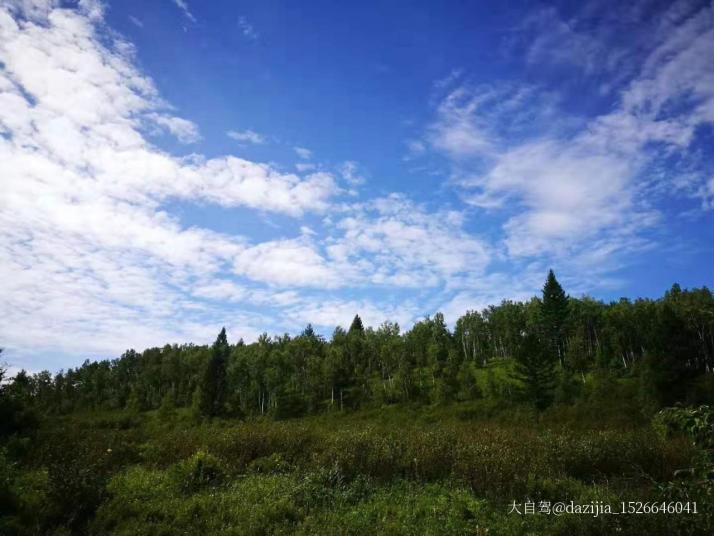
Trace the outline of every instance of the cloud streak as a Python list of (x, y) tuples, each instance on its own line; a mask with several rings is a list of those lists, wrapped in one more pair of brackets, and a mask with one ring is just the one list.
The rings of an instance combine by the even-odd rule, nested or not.
[(238, 131), (234, 130), (230, 130), (225, 134), (230, 138), (240, 142), (245, 142), (255, 144), (262, 144), (266, 142), (265, 137), (251, 130)]
[(183, 16), (193, 23), (198, 22), (190, 10), (188, 4), (185, 0), (173, 0), (173, 2), (179, 9), (182, 12)]

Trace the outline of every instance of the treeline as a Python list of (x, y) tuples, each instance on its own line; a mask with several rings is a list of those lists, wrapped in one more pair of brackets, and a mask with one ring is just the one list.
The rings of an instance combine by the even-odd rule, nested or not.
[[(659, 407), (677, 402), (701, 402), (714, 391), (714, 298), (708, 288), (683, 290), (676, 284), (660, 299), (621, 300), (610, 303), (566, 296), (551, 270), (540, 296), (525, 302), (506, 301), (479, 311), (468, 311), (450, 332), (441, 313), (421, 320), (404, 333), (396, 323), (386, 322), (377, 328), (365, 327), (357, 315), (348, 330), (338, 327), (328, 341), (316, 333), (309, 324), (298, 337), (261, 335), (257, 342), (229, 344), (223, 329), (212, 346), (168, 345), (139, 353), (129, 349), (118, 360), (86, 362), (80, 367), (52, 374), (46, 371), (32, 375), (22, 372), (2, 388), (4, 399), (45, 412), (127, 408), (136, 411), (190, 407), (199, 415), (256, 416), (284, 417), (397, 403), (441, 403), (497, 395), (527, 401), (542, 409), (555, 401), (569, 403), (580, 397), (588, 378), (595, 375), (637, 379), (643, 404)], [(498, 390), (495, 370), (506, 371), (510, 388)]]

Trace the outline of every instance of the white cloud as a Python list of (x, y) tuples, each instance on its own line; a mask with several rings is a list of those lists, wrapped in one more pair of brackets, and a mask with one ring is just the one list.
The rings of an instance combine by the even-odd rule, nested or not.
[[(426, 133), (432, 146), (449, 157), (453, 166), (453, 182), (463, 188), (464, 199), (472, 205), (506, 214), (504, 245), (511, 257), (555, 255), (562, 260), (575, 258), (603, 262), (603, 255), (592, 256), (591, 244), (601, 244), (600, 250), (614, 257), (629, 249), (647, 247), (641, 233), (654, 225), (661, 216), (646, 195), (650, 183), (645, 171), (662, 155), (682, 153), (693, 143), (698, 126), (714, 121), (714, 70), (707, 54), (714, 45), (714, 29), (711, 6), (694, 13), (680, 9), (677, 27), (669, 26), (649, 42), (651, 49), (640, 72), (625, 85), (620, 80), (620, 102), (609, 112), (585, 121), (561, 119), (554, 100), (546, 95), (545, 101), (533, 88), (474, 88), (465, 83), (450, 92), (437, 107), (436, 118)], [(531, 45), (530, 60), (541, 61), (547, 53), (553, 62), (573, 62), (584, 68), (610, 72), (610, 65), (599, 65), (605, 57), (596, 37), (578, 34), (571, 22), (550, 24)], [(557, 17), (554, 10), (539, 11), (538, 17)], [(671, 179), (670, 191), (677, 190), (676, 176)], [(592, 67), (581, 64), (594, 58)]]
[(335, 225), (343, 234), (328, 241), (327, 252), (332, 261), (360, 268), (373, 284), (401, 287), (433, 287), (448, 281), (450, 277), (462, 273), (481, 274), (490, 261), (491, 255), (487, 244), (463, 231), (463, 214), (454, 211), (428, 212), (401, 195), (394, 194), (357, 207)]
[(301, 147), (297, 146), (293, 148), (295, 152), (298, 156), (299, 157), (306, 160), (310, 159), (312, 157), (312, 153), (313, 152), (308, 149)]
[[(505, 144), (512, 144), (536, 133), (543, 135), (553, 131), (563, 123), (563, 119), (556, 116), (555, 96), (531, 86), (504, 85), (500, 86), (474, 86), (466, 82), (450, 90), (438, 104), (436, 111), (436, 118), (427, 129), (426, 140), (432, 147), (456, 162), (469, 163), (480, 160), (487, 161), (497, 157)], [(410, 143), (413, 154), (418, 154), (426, 148), (421, 141)]]
[(316, 165), (312, 163), (297, 163), (296, 165), (295, 163), (295, 168), (300, 172), (310, 171), (316, 169)]
[(490, 207), (508, 205), (510, 199), (516, 199), (522, 209), (505, 224), (507, 250), (513, 255), (537, 255), (544, 252), (567, 253), (571, 245), (592, 239), (594, 233), (606, 228), (622, 227), (638, 213), (633, 204), (633, 195), (629, 183), (638, 163), (634, 157), (628, 158), (620, 154), (595, 151), (592, 146), (584, 142), (580, 144), (575, 140), (566, 144), (555, 141), (536, 142), (515, 148), (503, 154), (487, 174), (473, 183), (480, 193), (465, 199), (472, 204)]
[(476, 113), (482, 102), (481, 98), (467, 91), (463, 88), (459, 88), (450, 93), (439, 105), (438, 114), (439, 118), (430, 128), (429, 137), (430, 141), (435, 148), (446, 153), (451, 157), (456, 158), (492, 153), (494, 149), (489, 135), (479, 123)]
[[(700, 198), (705, 208), (714, 206), (714, 179), (691, 168), (678, 185), (659, 178), (655, 189), (642, 174), (659, 154), (675, 154), (689, 147), (700, 126), (714, 119), (714, 81), (706, 52), (713, 38), (707, 12), (680, 15), (677, 31), (662, 34), (637, 79), (622, 89), (621, 101), (612, 111), (590, 120), (561, 119), (557, 98), (533, 86), (473, 86), (459, 74), (437, 88), (447, 92), (425, 134), (407, 145), (413, 155), (435, 149), (447, 157), (453, 167), (452, 181), (472, 208), (460, 211), (415, 203), (404, 195), (392, 194), (361, 203), (337, 204), (343, 182), (354, 185), (364, 181), (360, 166), (349, 160), (328, 174), (311, 162), (312, 151), (295, 146), (297, 174), (232, 156), (174, 156), (154, 145), (149, 135), (164, 129), (186, 143), (199, 139), (198, 126), (177, 116), (161, 98), (151, 80), (136, 68), (131, 45), (104, 29), (99, 4), (84, 3), (80, 10), (58, 9), (52, 2), (15, 2), (0, 10), (0, 269), (0, 339), (12, 352), (35, 351), (116, 355), (125, 348), (184, 341), (209, 342), (221, 324), (229, 325), (233, 337), (253, 338), (265, 328), (312, 323), (323, 326), (348, 325), (356, 312), (374, 326), (389, 318), (406, 327), (423, 312), (443, 309), (451, 321), (466, 309), (530, 294), (540, 285), (549, 255), (557, 255), (559, 273), (585, 273), (600, 285), (624, 254), (652, 246), (642, 233), (658, 220), (649, 196), (683, 192)], [(167, 208), (176, 200), (192, 206), (209, 204), (255, 210), (257, 218), (280, 229), (264, 242), (186, 224)], [(477, 235), (468, 226), (481, 224), (484, 214), (498, 215), (501, 235), (486, 227)], [(262, 143), (265, 136), (249, 130), (226, 133), (241, 142)], [(264, 213), (291, 217), (283, 229)], [(509, 263), (512, 277), (494, 271), (496, 263)], [(569, 290), (585, 283), (571, 280)]]
[[(291, 319), (313, 301), (300, 290), (346, 287), (437, 285), (450, 273), (477, 270), (484, 264), (482, 245), (465, 239), (458, 216), (442, 212), (431, 215), (398, 196), (377, 201), (367, 207), (343, 207), (339, 224), (325, 243), (315, 231), (301, 224), (301, 237), (251, 244), (245, 239), (185, 225), (160, 207), (168, 200), (240, 206), (298, 217), (309, 211), (324, 213), (340, 191), (330, 173), (316, 172), (303, 177), (279, 172), (269, 166), (229, 156), (206, 159), (198, 155), (178, 159), (147, 142), (146, 133), (162, 126), (187, 140), (198, 135), (194, 125), (171, 115), (150, 80), (134, 67), (130, 45), (96, 32), (96, 21), (81, 11), (54, 8), (40, 24), (0, 11), (0, 131), (0, 161), (4, 170), (0, 200), (0, 287), (2, 294), (0, 338), (15, 356), (27, 351), (78, 354), (116, 355), (125, 348), (192, 340), (209, 341), (221, 323), (243, 328), (246, 334), (259, 332), (255, 325), (274, 326), (277, 320), (227, 305), (289, 310)], [(354, 302), (377, 322), (381, 311), (404, 321), (408, 316), (386, 306), (369, 308), (365, 301)], [(355, 167), (350, 163), (341, 171), (354, 181)], [(319, 318), (326, 322), (326, 307)]]
[(147, 116), (158, 125), (164, 128), (178, 139), (180, 142), (189, 144), (199, 141), (201, 137), (197, 126), (190, 121), (178, 117), (155, 113), (152, 113)]
[(351, 161), (346, 161), (340, 166), (339, 170), (342, 177), (346, 182), (352, 186), (357, 186), (365, 183), (365, 179), (359, 171), (359, 167), (357, 162)]
[(237, 274), (246, 276), (254, 280), (282, 286), (290, 286), (332, 288), (342, 285), (343, 281), (340, 273), (328, 264), (326, 260), (306, 238), (302, 238), (294, 240), (282, 240), (262, 243), (242, 251), (234, 259), (234, 269)]
[(240, 142), (247, 142), (255, 144), (263, 144), (265, 141), (265, 137), (251, 130), (238, 131), (234, 130), (230, 130), (225, 134), (229, 137)]
[(451, 86), (455, 83), (462, 77), (464, 73), (464, 69), (452, 69), (449, 74), (445, 77), (434, 82), (434, 88), (437, 90), (443, 90)]
[(491, 258), (492, 252), (487, 244), (471, 236), (463, 230), (463, 215), (455, 211), (428, 212), (403, 196), (395, 194), (364, 204), (342, 206), (342, 217), (331, 225), (330, 237), (322, 240), (314, 230), (306, 226), (300, 227), (301, 237), (294, 239), (286, 239), (264, 242), (242, 249), (233, 256), (234, 274), (278, 287), (323, 288), (368, 288), (374, 286), (400, 288), (438, 288), (457, 276), (473, 276), (483, 274)]
[[(170, 199), (246, 207), (298, 216), (308, 211), (324, 211), (339, 190), (330, 174), (316, 173), (304, 178), (278, 172), (269, 166), (228, 156), (206, 159), (196, 155), (183, 159), (165, 153), (147, 141), (146, 134), (163, 127), (187, 142), (197, 138), (198, 132), (194, 124), (170, 114), (151, 81), (133, 66), (132, 47), (114, 34), (102, 33), (98, 9), (87, 3), (80, 10), (52, 8), (52, 4), (13, 4), (12, 10), (0, 6), (0, 166), (3, 170), (0, 200), (0, 291), (2, 295), (0, 336), (11, 360), (27, 351), (77, 354), (83, 352), (114, 356), (130, 345), (137, 348), (168, 342), (209, 341), (220, 324), (240, 322), (248, 333), (258, 333), (252, 322), (265, 320), (233, 310), (228, 316), (223, 303), (205, 302), (195, 281), (214, 281), (232, 270), (234, 258), (247, 248), (242, 238), (186, 226), (160, 208)], [(247, 300), (269, 302), (273, 296), (251, 288)], [(281, 294), (274, 303), (290, 303), (291, 295)]]
[(184, 0), (173, 0), (174, 3), (179, 9), (186, 18), (195, 24), (196, 19), (189, 9), (188, 3)]
[(681, 0), (659, 5), (654, 4), (648, 0), (639, 0), (631, 2), (587, 2), (579, 11), (565, 19), (556, 7), (547, 6), (534, 10), (523, 22), (519, 28), (525, 50), (523, 52), (530, 67), (540, 70), (553, 66), (574, 68), (586, 76), (601, 79), (601, 93), (606, 94), (623, 87), (632, 77), (639, 75), (638, 70), (642, 64), (642, 54), (657, 48), (669, 40), (687, 24), (702, 13), (703, 3)]

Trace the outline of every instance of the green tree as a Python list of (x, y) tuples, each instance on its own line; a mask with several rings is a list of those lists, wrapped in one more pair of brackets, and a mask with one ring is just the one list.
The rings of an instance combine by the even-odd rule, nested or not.
[(545, 344), (537, 334), (524, 332), (520, 347), (516, 354), (516, 362), (515, 373), (517, 378), (522, 382), (524, 397), (540, 410), (544, 409), (552, 403), (555, 384), (555, 358), (548, 350)]
[(564, 365), (566, 326), (568, 315), (568, 298), (559, 282), (558, 282), (552, 269), (550, 269), (542, 291), (541, 314), (544, 335), (547, 343), (547, 350), (553, 353), (560, 361), (561, 365)]
[(349, 329), (348, 334), (360, 336), (364, 336), (364, 327), (361, 318), (357, 313), (354, 318)]
[(458, 388), (459, 388), (458, 395), (459, 400), (468, 400), (481, 397), (481, 393), (473, 372), (474, 362), (464, 360), (460, 365), (457, 376)]
[(211, 354), (203, 375), (200, 392), (201, 392), (200, 410), (202, 415), (210, 417), (222, 414), (224, 410), (226, 394), (226, 362), (230, 353), (230, 348), (228, 344), (225, 328), (222, 328), (218, 336), (211, 349)]
[(169, 419), (175, 414), (175, 403), (174, 396), (172, 391), (167, 391), (162, 399), (162, 401), (158, 411), (158, 415), (160, 419), (164, 420)]
[(484, 365), (490, 357), (488, 325), (482, 316), (478, 311), (467, 311), (456, 323), (454, 335), (455, 342), (460, 347), (463, 354), (463, 360), (472, 361), (480, 365)]

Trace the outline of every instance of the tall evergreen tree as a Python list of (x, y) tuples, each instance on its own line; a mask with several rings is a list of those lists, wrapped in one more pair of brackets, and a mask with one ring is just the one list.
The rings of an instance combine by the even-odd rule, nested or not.
[(200, 410), (202, 415), (210, 417), (220, 415), (224, 410), (226, 395), (226, 363), (230, 352), (230, 348), (228, 344), (225, 328), (223, 327), (216, 340), (212, 346), (209, 360), (205, 369), (200, 388)]
[(349, 329), (348, 334), (351, 335), (355, 335), (364, 336), (364, 327), (361, 318), (357, 313), (354, 318)]
[(523, 384), (523, 393), (526, 399), (533, 403), (537, 409), (542, 410), (552, 403), (555, 384), (555, 358), (548, 350), (544, 342), (535, 333), (527, 333), (523, 335), (520, 347), (515, 356), (516, 362), (516, 376)]
[(543, 334), (546, 340), (548, 351), (552, 352), (555, 357), (560, 360), (561, 365), (564, 365), (566, 326), (568, 315), (568, 298), (559, 282), (558, 282), (552, 269), (550, 269), (542, 291), (541, 314), (543, 326)]

